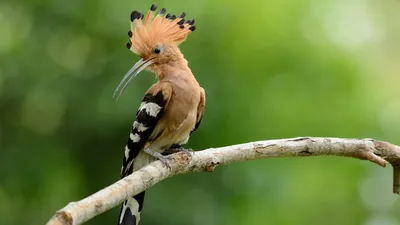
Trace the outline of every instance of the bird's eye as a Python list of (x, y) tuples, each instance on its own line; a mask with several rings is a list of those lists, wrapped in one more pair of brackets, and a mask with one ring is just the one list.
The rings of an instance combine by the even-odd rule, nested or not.
[(161, 51), (161, 49), (157, 47), (157, 48), (154, 49), (154, 53), (157, 54), (159, 54)]

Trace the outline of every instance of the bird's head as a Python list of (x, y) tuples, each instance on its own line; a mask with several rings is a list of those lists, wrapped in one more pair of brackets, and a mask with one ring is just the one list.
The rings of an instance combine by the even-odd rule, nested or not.
[(197, 28), (193, 25), (195, 20), (185, 20), (185, 13), (178, 17), (169, 13), (167, 13), (165, 8), (162, 8), (157, 14), (156, 12), (157, 6), (153, 3), (145, 16), (136, 10), (132, 12), (130, 16), (131, 24), (131, 28), (128, 33), (129, 41), (126, 45), (126, 47), (142, 58), (135, 64), (133, 66), (123, 78), (115, 91), (114, 97), (123, 83), (125, 83), (118, 97), (119, 97), (132, 79), (143, 70), (150, 67), (166, 64), (172, 64), (181, 59), (182, 55), (179, 50), (178, 45), (184, 41), (188, 35)]

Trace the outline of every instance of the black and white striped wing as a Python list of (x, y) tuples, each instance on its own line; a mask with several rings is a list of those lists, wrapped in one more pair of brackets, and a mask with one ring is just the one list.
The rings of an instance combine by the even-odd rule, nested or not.
[(135, 158), (143, 148), (156, 127), (157, 123), (163, 114), (165, 105), (166, 105), (168, 99), (165, 99), (162, 89), (155, 94), (147, 93), (142, 100), (142, 102), (136, 114), (136, 119), (133, 124), (129, 137), (128, 141), (125, 147), (125, 151), (121, 173), (121, 178), (125, 177), (133, 172), (133, 164)]
[[(147, 143), (151, 141), (149, 137), (158, 136), (153, 133), (161, 117), (162, 117), (171, 95), (172, 89), (169, 83), (159, 83), (152, 86), (148, 91), (142, 100), (142, 102), (136, 114), (136, 119), (133, 124), (125, 150), (121, 172), (121, 178), (122, 178), (132, 173), (135, 163), (144, 164), (137, 160), (144, 160), (138, 157), (139, 152), (143, 150)], [(118, 222), (119, 225), (138, 225), (140, 218), (140, 214), (142, 210), (143, 206), (145, 191), (134, 196), (127, 198), (122, 205)]]

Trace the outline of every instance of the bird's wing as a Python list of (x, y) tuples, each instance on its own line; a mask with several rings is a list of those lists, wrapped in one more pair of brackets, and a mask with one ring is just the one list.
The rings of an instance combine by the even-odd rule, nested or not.
[[(127, 144), (125, 148), (125, 153), (123, 161), (123, 165), (121, 171), (121, 178), (125, 177), (133, 172), (133, 163), (143, 164), (144, 163), (137, 160), (145, 160), (145, 159), (138, 157), (139, 152), (143, 150), (147, 143), (151, 142), (150, 138), (159, 136), (163, 129), (154, 129), (159, 127), (158, 122), (162, 117), (171, 97), (172, 91), (172, 85), (168, 82), (158, 82), (151, 87), (146, 93), (136, 114), (136, 119), (133, 124)], [(118, 222), (119, 225), (138, 225), (140, 218), (140, 213), (143, 207), (143, 204), (145, 192), (142, 192), (134, 196), (127, 198), (122, 205)]]
[(193, 133), (198, 128), (201, 122), (203, 115), (206, 101), (205, 92), (203, 88), (201, 88), (200, 101), (198, 105), (197, 114), (197, 118), (196, 123), (194, 129), (190, 132)]
[(162, 116), (169, 102), (172, 92), (172, 85), (168, 82), (158, 82), (151, 87), (146, 93), (142, 100), (142, 102), (136, 114), (136, 119), (133, 124), (127, 144), (125, 148), (125, 153), (122, 166), (121, 173), (121, 178), (125, 177), (133, 172), (133, 165), (135, 157), (136, 157), (146, 144), (149, 141), (150, 137), (156, 137), (160, 134), (155, 134), (152, 132), (161, 132), (160, 129), (155, 130), (156, 125)]

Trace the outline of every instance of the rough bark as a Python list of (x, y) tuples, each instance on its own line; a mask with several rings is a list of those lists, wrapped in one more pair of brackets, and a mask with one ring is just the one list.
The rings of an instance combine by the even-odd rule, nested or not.
[(171, 170), (164, 166), (160, 161), (156, 161), (90, 196), (77, 202), (72, 202), (58, 211), (50, 220), (46, 225), (74, 225), (81, 224), (98, 215), (118, 205), (128, 197), (139, 193), (167, 178), (176, 175), (191, 172), (212, 171), (218, 166), (244, 161), (270, 157), (299, 157), (329, 155), (351, 157), (370, 161), (384, 167), (389, 163), (393, 166), (393, 192), (399, 195), (400, 163), (400, 147), (386, 142), (369, 139), (320, 138), (304, 137), (297, 138), (261, 141), (217, 148), (212, 148), (195, 152), (190, 155), (182, 152), (171, 155)]

